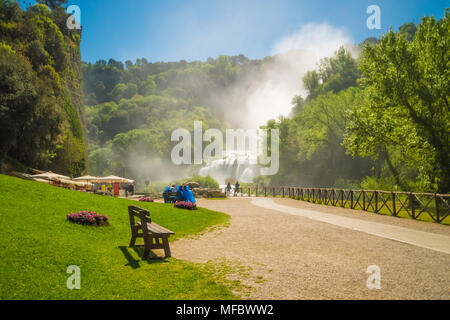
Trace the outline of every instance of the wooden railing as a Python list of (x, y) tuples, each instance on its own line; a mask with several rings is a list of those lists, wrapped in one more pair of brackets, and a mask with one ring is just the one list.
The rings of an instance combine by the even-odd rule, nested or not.
[(398, 192), (393, 192), (377, 190), (353, 190), (321, 188), (279, 187), (259, 187), (257, 186), (240, 189), (244, 196), (283, 197), (288, 197), (294, 199), (306, 201), (313, 203), (347, 208), (372, 212), (379, 214), (386, 214), (394, 216), (403, 215), (407, 214), (411, 219), (417, 219), (423, 214), (427, 214), (435, 222), (440, 223), (446, 219), (450, 214), (450, 194), (420, 193)]

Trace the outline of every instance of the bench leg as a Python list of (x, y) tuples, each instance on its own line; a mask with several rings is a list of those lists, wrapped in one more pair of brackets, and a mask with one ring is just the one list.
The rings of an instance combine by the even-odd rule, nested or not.
[(164, 249), (165, 253), (165, 257), (167, 258), (171, 257), (170, 245), (169, 244), (168, 237), (164, 237), (163, 240)]
[(150, 248), (152, 239), (145, 237), (144, 238), (144, 247), (143, 260), (147, 260), (149, 256), (150, 252)]
[(128, 246), (133, 247), (134, 246), (136, 241), (136, 238), (133, 234), (130, 242), (130, 245)]

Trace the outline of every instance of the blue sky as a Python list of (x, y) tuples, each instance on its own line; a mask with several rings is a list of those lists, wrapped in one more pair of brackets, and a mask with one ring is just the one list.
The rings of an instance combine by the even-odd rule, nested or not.
[[(338, 1), (320, 0), (186, 0), (69, 0), (69, 4), (77, 4), (81, 10), (81, 23), (83, 27), (82, 50), (82, 60), (93, 62), (102, 59), (112, 58), (123, 61), (144, 57), (151, 61), (204, 60), (209, 57), (216, 57), (221, 54), (231, 55), (244, 54), (250, 58), (262, 58), (273, 53), (273, 48), (280, 40), (293, 34), (307, 23), (315, 23), (326, 24), (345, 31), (352, 40), (358, 43), (371, 36), (378, 36), (392, 26), (396, 31), (403, 23), (411, 21), (418, 23), (423, 15), (433, 15), (438, 18), (443, 18), (445, 7), (450, 7), (450, 0), (342, 0)], [(374, 4), (381, 8), (381, 30), (369, 30), (366, 26), (366, 21), (369, 16), (366, 12), (367, 7)]]

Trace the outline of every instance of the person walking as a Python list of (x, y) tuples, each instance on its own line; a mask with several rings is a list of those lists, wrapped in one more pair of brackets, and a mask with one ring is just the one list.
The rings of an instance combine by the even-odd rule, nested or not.
[(228, 182), (226, 189), (226, 196), (229, 196), (231, 194), (231, 190), (232, 188), (230, 182)]
[(236, 197), (238, 195), (240, 186), (239, 182), (237, 181), (235, 185), (234, 196)]

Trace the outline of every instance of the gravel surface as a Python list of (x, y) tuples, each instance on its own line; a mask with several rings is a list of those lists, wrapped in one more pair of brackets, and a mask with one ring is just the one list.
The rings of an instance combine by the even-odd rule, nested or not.
[[(450, 255), (317, 221), (272, 210), (254, 206), (247, 197), (227, 200), (199, 200), (198, 205), (213, 210), (225, 212), (232, 217), (230, 227), (207, 233), (196, 239), (182, 239), (171, 244), (173, 257), (196, 262), (223, 262), (224, 259), (250, 267), (250, 275), (246, 276), (236, 273), (233, 277), (254, 288), (246, 298), (253, 299), (450, 299)], [(289, 199), (277, 199), (276, 203), (299, 208), (305, 208), (322, 212), (393, 225), (450, 236), (450, 227), (428, 223), (377, 215), (360, 211), (316, 205)], [(369, 276), (366, 271), (370, 265), (379, 265), (381, 272), (381, 290), (368, 289), (366, 283)]]

